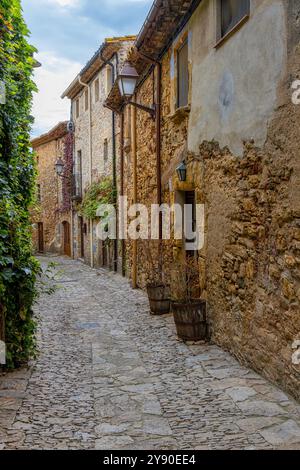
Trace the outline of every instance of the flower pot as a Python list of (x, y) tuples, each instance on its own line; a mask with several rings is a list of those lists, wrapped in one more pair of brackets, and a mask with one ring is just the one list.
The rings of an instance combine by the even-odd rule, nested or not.
[(156, 315), (161, 315), (166, 314), (170, 312), (170, 299), (168, 298), (168, 294), (167, 289), (165, 285), (148, 285), (147, 290), (149, 301), (151, 314)]
[(178, 337), (186, 341), (198, 341), (207, 339), (207, 332), (206, 309), (206, 301), (200, 300), (196, 300), (189, 303), (187, 302), (172, 302), (172, 310), (174, 315), (174, 319), (176, 326)]

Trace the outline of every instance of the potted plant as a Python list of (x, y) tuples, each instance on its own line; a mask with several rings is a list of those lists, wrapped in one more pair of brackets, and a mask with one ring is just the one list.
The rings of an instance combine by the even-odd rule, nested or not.
[(148, 275), (148, 281), (146, 287), (149, 300), (151, 314), (156, 315), (162, 315), (170, 312), (170, 303), (169, 288), (163, 281), (163, 276), (161, 258), (162, 246), (162, 242), (159, 240), (156, 241), (152, 240), (145, 245), (145, 253), (149, 268)]
[(172, 280), (176, 282), (176, 287), (183, 286), (182, 291), (178, 293), (176, 297), (172, 302), (172, 309), (178, 337), (186, 341), (197, 341), (207, 339), (206, 301), (201, 299), (201, 294), (199, 274), (199, 266), (197, 257), (191, 256), (187, 254), (185, 260), (181, 262), (174, 272), (175, 275)]

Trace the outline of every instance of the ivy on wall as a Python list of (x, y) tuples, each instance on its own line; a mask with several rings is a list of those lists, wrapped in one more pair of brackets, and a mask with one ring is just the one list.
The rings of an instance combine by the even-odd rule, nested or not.
[(62, 213), (67, 212), (71, 210), (71, 204), (72, 184), (73, 162), (73, 152), (74, 134), (70, 131), (65, 138), (64, 143), (64, 177), (62, 180), (62, 203), (59, 211)]
[(27, 43), (28, 31), (23, 19), (20, 0), (1, 0), (0, 7), (0, 82), (4, 83), (6, 94), (6, 104), (0, 104), (0, 318), (2, 326), (0, 333), (7, 346), (7, 367), (15, 367), (27, 360), (34, 354), (35, 344), (35, 325), (32, 313), (32, 306), (36, 296), (35, 280), (40, 271), (38, 263), (32, 255), (31, 236), (31, 228), (29, 214), (29, 207), (33, 199), (35, 174), (35, 169), (33, 156), (30, 150), (30, 132), (32, 121), (30, 114), (32, 102), (32, 96), (35, 86), (31, 78), (34, 64), (33, 54), (35, 49)]
[(112, 178), (106, 177), (101, 179), (97, 182), (92, 183), (86, 192), (84, 196), (83, 201), (79, 209), (80, 214), (85, 217), (89, 219), (95, 219), (97, 210), (100, 204), (114, 204), (115, 196), (114, 198), (115, 192), (113, 185)]

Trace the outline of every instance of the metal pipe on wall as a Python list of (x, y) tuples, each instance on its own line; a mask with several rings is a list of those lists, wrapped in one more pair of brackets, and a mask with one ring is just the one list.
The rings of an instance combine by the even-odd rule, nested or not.
[[(92, 106), (91, 93), (91, 89), (90, 85), (86, 83), (81, 80), (81, 76), (79, 76), (78, 79), (80, 84), (86, 88), (88, 92), (89, 114), (89, 178), (90, 186), (92, 183), (92, 129)], [(93, 223), (92, 219), (89, 220), (90, 234), (90, 263), (92, 268), (94, 267), (93, 244)]]
[[(157, 189), (157, 204), (161, 206), (162, 200), (162, 192), (161, 169), (161, 64), (157, 62), (156, 71), (156, 107), (155, 105), (156, 113), (156, 167)], [(159, 238), (162, 239), (162, 215), (160, 212), (159, 227)]]
[[(156, 166), (157, 188), (157, 203), (160, 207), (162, 203), (162, 186), (161, 163), (161, 80), (162, 70), (161, 63), (157, 62), (156, 69)], [(163, 250), (162, 243), (159, 243), (158, 250), (158, 267), (162, 277), (163, 265)], [(159, 240), (161, 241), (163, 237), (162, 228), (162, 214), (163, 213), (159, 212)]]
[[(137, 144), (136, 121), (136, 106), (131, 106), (131, 135), (132, 157), (133, 179), (133, 204), (137, 204)], [(137, 287), (137, 240), (133, 240), (132, 271), (132, 286), (135, 290)], [(135, 96), (133, 100), (135, 102)]]
[[(120, 196), (124, 196), (124, 109), (121, 113), (120, 118), (121, 119), (120, 126), (120, 147), (121, 145), (120, 152)], [(125, 244), (125, 241), (122, 237), (121, 244), (122, 268), (122, 276), (125, 277), (126, 273), (125, 262), (126, 264), (126, 254), (125, 252), (126, 248)]]
[[(117, 172), (116, 163), (117, 159), (116, 152), (116, 116), (114, 111), (112, 111), (112, 143), (113, 175), (113, 184), (116, 196), (114, 202), (117, 210)], [(103, 55), (103, 51), (100, 52), (100, 57), (103, 63), (111, 67), (112, 73), (112, 84), (114, 84), (118, 71), (118, 66), (119, 62), (118, 58), (118, 54), (116, 53), (112, 56), (111, 60), (106, 60)], [(113, 266), (114, 272), (118, 272), (118, 239), (114, 239), (114, 245)], [(111, 61), (115, 58), (116, 64)]]

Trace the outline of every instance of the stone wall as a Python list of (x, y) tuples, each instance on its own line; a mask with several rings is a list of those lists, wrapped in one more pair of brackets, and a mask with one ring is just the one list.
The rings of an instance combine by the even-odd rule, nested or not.
[[(37, 170), (37, 183), (40, 188), (40, 203), (37, 201), (32, 211), (33, 233), (33, 244), (35, 251), (39, 251), (38, 223), (43, 223), (44, 252), (49, 252), (63, 254), (64, 250), (63, 230), (62, 223), (66, 222), (70, 223), (70, 212), (62, 213), (60, 210), (62, 206), (62, 180), (56, 175), (55, 164), (60, 157), (64, 161), (64, 155), (66, 132), (64, 136), (51, 140), (34, 146), (34, 151), (36, 152)], [(66, 127), (66, 123), (62, 125)]]
[[(91, 112), (91, 133), (92, 149), (91, 164), (92, 168), (90, 172), (90, 108), (85, 109), (85, 98), (86, 86), (72, 101), (72, 111), (75, 124), (75, 152), (74, 157), (75, 163), (77, 156), (79, 150), (82, 154), (82, 174), (83, 192), (85, 192), (89, 186), (91, 181), (95, 182), (104, 177), (113, 177), (113, 148), (112, 111), (105, 107), (104, 104), (109, 90), (107, 88), (108, 83), (107, 78), (111, 67), (108, 65), (102, 67), (89, 83), (92, 107)], [(84, 259), (87, 264), (91, 264), (91, 248), (93, 252), (93, 263), (95, 267), (103, 266), (112, 267), (112, 252), (111, 248), (105, 249), (104, 255), (101, 241), (97, 240), (96, 233), (96, 229), (97, 221), (93, 221), (91, 226), (91, 221), (84, 219), (84, 223), (87, 227), (87, 231), (84, 235)], [(74, 225), (74, 254), (76, 259), (81, 257), (80, 243), (81, 235), (78, 229), (80, 213), (79, 213), (75, 204)], [(128, 51), (132, 44), (132, 41), (123, 41), (120, 49), (118, 52), (118, 61), (120, 68)], [(120, 130), (119, 116), (115, 116), (115, 125), (116, 143), (118, 142)], [(78, 119), (76, 116), (76, 101), (79, 100), (80, 106), (80, 113)], [(95, 84), (99, 82), (99, 99), (96, 101)], [(116, 155), (117, 161), (117, 170), (119, 167), (119, 155)], [(105, 141), (107, 144), (107, 158), (105, 155)], [(116, 56), (111, 61), (116, 65)], [(91, 233), (93, 233), (93, 239), (91, 244)], [(116, 174), (119, 182), (120, 175)]]
[[(278, 90), (278, 107), (269, 125), (267, 141), (262, 148), (256, 148), (253, 142), (245, 143), (243, 159), (232, 155), (226, 148), (221, 150), (216, 143), (203, 143), (200, 148), (200, 155), (203, 159), (205, 178), (205, 197), (207, 208), (207, 250), (206, 255), (207, 281), (207, 297), (209, 301), (210, 322), (214, 340), (234, 353), (237, 357), (279, 384), (299, 398), (299, 366), (292, 364), (293, 344), (300, 336), (300, 191), (299, 136), (300, 108), (291, 103), (291, 77), (297, 77), (300, 69), (299, 32), (297, 39), (290, 37), (287, 73)], [(294, 30), (291, 23), (296, 16), (289, 16), (290, 31)]]
[[(275, 55), (276, 80), (272, 82), (274, 98), (265, 101), (264, 112), (260, 107), (253, 129), (264, 128), (253, 134), (254, 140), (248, 138), (250, 134), (242, 129), (234, 136), (236, 147), (226, 130), (220, 139), (205, 140), (206, 133), (200, 129), (203, 118), (213, 126), (214, 116), (207, 111), (205, 117), (195, 90), (191, 93), (192, 111), (188, 109), (172, 110), (174, 84), (172, 47), (162, 59), (162, 180), (163, 202), (172, 204), (180, 191), (195, 190), (197, 202), (205, 205), (205, 246), (199, 252), (199, 271), (202, 295), (207, 300), (211, 340), (228, 350), (240, 360), (278, 384), (299, 399), (299, 366), (292, 363), (293, 342), (300, 338), (300, 232), (300, 196), (299, 135), (300, 107), (291, 103), (291, 82), (299, 77), (300, 63), (299, 31), (296, 27), (300, 12), (296, 2), (267, 1), (260, 4), (252, 2), (253, 10), (261, 8), (260, 13), (270, 14), (274, 21), (281, 21), (282, 27), (279, 40), (286, 57)], [(137, 110), (137, 148), (138, 202), (148, 205), (156, 202), (155, 157), (155, 126), (145, 113)], [(177, 295), (171, 273), (180, 267), (180, 261), (184, 255), (182, 245), (174, 240), (164, 242), (163, 271), (166, 282), (171, 282), (172, 294)], [(151, 275), (152, 266), (145, 246), (152, 247), (148, 241), (138, 241), (138, 285), (144, 288)], [(130, 152), (130, 142), (126, 139), (125, 192), (131, 202), (132, 198), (132, 162)], [(151, 73), (139, 89), (137, 100), (144, 104), (152, 104), (153, 78)], [(186, 159), (188, 167), (186, 183), (179, 183), (175, 170), (182, 158)], [(132, 258), (132, 242), (127, 242), (127, 274), (131, 276)], [(252, 93), (254, 101), (259, 98), (261, 90), (258, 81)], [(262, 26), (259, 20), (256, 26), (250, 23), (256, 21), (255, 14), (247, 28), (254, 31)], [(191, 80), (192, 91), (199, 86), (192, 73)], [(194, 27), (200, 9), (186, 28)], [(275, 19), (272, 15), (274, 8), (284, 14)], [(129, 125), (128, 110), (125, 114), (125, 127)], [(211, 63), (206, 76), (215, 70)], [(247, 126), (247, 113), (242, 121)], [(237, 35), (236, 40), (236, 48), (241, 36)], [(261, 63), (261, 58), (256, 55), (256, 61)], [(234, 125), (225, 129), (234, 131)], [(206, 78), (206, 88), (211, 82)], [(272, 54), (272, 45), (267, 50)]]

